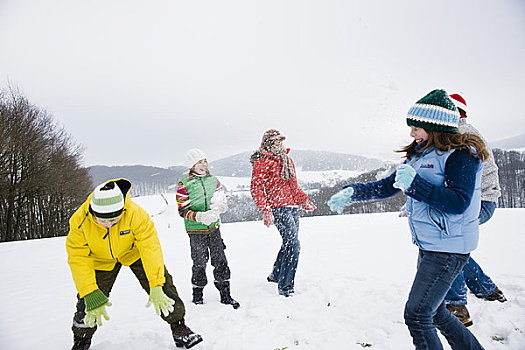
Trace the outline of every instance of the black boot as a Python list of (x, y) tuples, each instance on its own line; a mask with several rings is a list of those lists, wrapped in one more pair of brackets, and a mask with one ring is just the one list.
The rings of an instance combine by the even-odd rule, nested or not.
[(203, 340), (201, 336), (193, 332), (190, 328), (185, 325), (184, 319), (176, 322), (170, 325), (175, 343), (176, 347), (183, 347), (187, 349), (191, 348), (199, 343)]
[(215, 286), (216, 286), (220, 293), (220, 298), (221, 298), (220, 302), (224, 304), (231, 305), (235, 309), (239, 308), (240, 304), (230, 296), (230, 282), (228, 281), (224, 281), (222, 282), (214, 282)]
[(199, 305), (203, 304), (203, 287), (193, 287), (193, 297), (192, 302), (197, 305)]
[(91, 338), (83, 338), (75, 336), (74, 337), (74, 342), (73, 346), (71, 350), (88, 350), (90, 346), (91, 342)]

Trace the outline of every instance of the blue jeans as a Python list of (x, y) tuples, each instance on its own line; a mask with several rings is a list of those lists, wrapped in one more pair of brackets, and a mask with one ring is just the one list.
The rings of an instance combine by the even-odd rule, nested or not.
[(443, 348), (436, 331), (436, 326), (454, 350), (462, 350), (483, 349), (473, 334), (453, 315), (446, 309), (444, 298), (452, 283), (469, 258), (469, 254), (456, 254), (424, 251), (420, 250), (419, 255), (416, 275), (405, 308), (404, 314), (405, 322), (413, 339), (416, 350), (438, 350)]
[[(498, 288), (496, 284), (492, 281), (490, 277), (485, 274), (481, 268), (471, 256), (466, 265), (453, 283), (451, 288), (447, 294), (445, 299), (447, 304), (456, 305), (467, 305), (467, 287), (479, 298), (485, 298), (496, 291)], [(479, 221), (480, 225), (486, 222), (492, 217), (496, 207), (496, 203), (494, 202), (482, 201), (479, 217)]]
[(282, 238), (282, 244), (274, 264), (270, 279), (278, 282), (278, 288), (279, 294), (286, 295), (294, 292), (294, 281), (299, 258), (300, 244), (298, 237), (299, 225), (299, 209), (290, 207), (282, 207), (272, 209), (274, 217), (274, 223), (278, 230)]

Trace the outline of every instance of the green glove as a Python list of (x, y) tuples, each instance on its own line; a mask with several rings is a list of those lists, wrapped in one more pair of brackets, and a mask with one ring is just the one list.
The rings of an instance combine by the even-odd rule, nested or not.
[(156, 314), (160, 316), (162, 311), (163, 316), (168, 316), (168, 314), (174, 310), (174, 307), (175, 301), (167, 296), (163, 291), (161, 286), (156, 286), (151, 288), (148, 302), (147, 301), (146, 307), (148, 307), (152, 304), (154, 305)]
[(107, 320), (109, 320), (109, 317), (104, 307), (113, 305), (108, 301), (108, 299), (100, 289), (98, 289), (84, 296), (84, 300), (86, 307), (86, 315), (83, 322), (92, 328), (96, 325), (102, 326), (102, 315)]
[(88, 326), (92, 328), (96, 325), (98, 326), (102, 326), (102, 317), (103, 315), (106, 320), (110, 319), (106, 311), (105, 307), (108, 306), (108, 307), (112, 305), (110, 302), (105, 302), (107, 303), (99, 307), (89, 311), (88, 310), (84, 319), (84, 323), (88, 325)]

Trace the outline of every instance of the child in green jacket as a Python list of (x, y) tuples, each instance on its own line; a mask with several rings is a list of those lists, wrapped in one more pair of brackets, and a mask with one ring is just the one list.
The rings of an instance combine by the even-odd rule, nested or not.
[(189, 237), (193, 263), (192, 272), (193, 298), (192, 302), (196, 304), (203, 304), (203, 288), (207, 285), (206, 266), (210, 257), (213, 268), (214, 284), (220, 293), (221, 303), (231, 305), (236, 309), (241, 305), (230, 296), (230, 271), (225, 253), (225, 246), (219, 229), (220, 221), (219, 215), (228, 209), (225, 193), (219, 180), (209, 172), (206, 156), (200, 149), (190, 149), (186, 155), (186, 165), (190, 171), (179, 182), (176, 197), (179, 214), (184, 219), (185, 227)]

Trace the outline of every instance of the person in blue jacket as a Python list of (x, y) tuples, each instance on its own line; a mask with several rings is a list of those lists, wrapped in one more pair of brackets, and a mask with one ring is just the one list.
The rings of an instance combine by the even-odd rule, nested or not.
[(376, 182), (347, 184), (327, 202), (331, 210), (341, 213), (348, 202), (383, 199), (393, 196), (403, 191), (407, 197), (406, 210), (413, 241), (419, 248), (416, 274), (405, 306), (404, 317), (416, 349), (443, 349), (435, 327), (445, 336), (452, 349), (483, 349), (476, 337), (445, 307), (445, 297), (452, 283), (469, 258), (470, 252), (476, 248), (478, 243), (478, 219), (481, 203), (481, 183), (482, 163), (489, 155), (483, 140), (477, 135), (458, 132), (459, 112), (445, 90), (434, 90), (419, 100), (408, 112), (407, 123), (411, 130), (412, 143), (397, 151), (405, 153), (405, 162), (397, 167), (396, 171), (388, 177)]
[[(471, 256), (461, 272), (452, 284), (451, 288), (445, 297), (446, 307), (467, 327), (471, 326), (473, 323), (467, 308), (467, 287), (477, 297), (489, 301), (496, 301), (503, 302), (507, 301), (506, 297), (493, 280), (486, 274), (478, 263)], [(501, 195), (501, 189), (499, 184), (498, 167), (495, 161), (492, 151), (487, 144), (487, 149), (489, 153), (489, 158), (484, 163), (481, 184), (481, 209), (479, 215), (479, 224), (481, 225), (491, 219), (497, 206), (498, 199)], [(467, 105), (465, 99), (459, 94), (451, 94), (450, 97), (456, 106), (460, 115), (458, 127), (460, 133), (473, 133), (483, 138), (480, 132), (471, 124), (467, 122)]]

